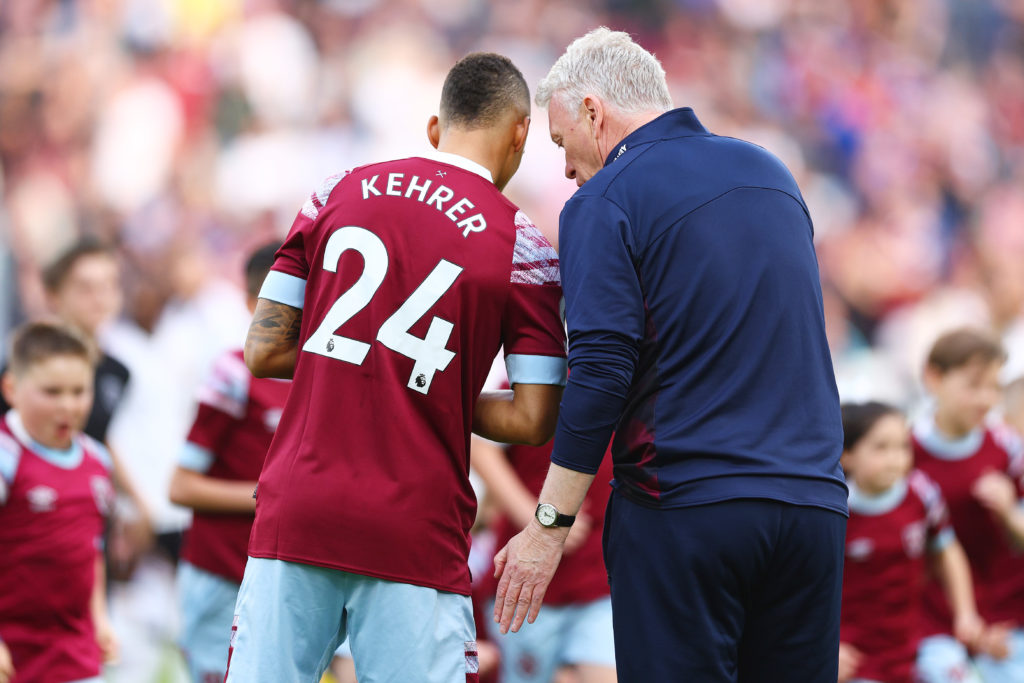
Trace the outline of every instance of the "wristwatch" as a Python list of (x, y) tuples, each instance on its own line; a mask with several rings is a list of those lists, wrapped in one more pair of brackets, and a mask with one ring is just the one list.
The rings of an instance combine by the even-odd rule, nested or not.
[(547, 528), (566, 527), (570, 527), (576, 518), (574, 515), (561, 515), (554, 505), (547, 503), (539, 503), (535, 512), (535, 516), (538, 522), (543, 526)]

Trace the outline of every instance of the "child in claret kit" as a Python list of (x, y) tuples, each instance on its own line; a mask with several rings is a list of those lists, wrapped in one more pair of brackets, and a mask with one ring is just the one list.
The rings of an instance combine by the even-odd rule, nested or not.
[(113, 496), (109, 475), (110, 456), (102, 445), (81, 432), (92, 403), (94, 356), (88, 344), (68, 329), (48, 323), (33, 323), (19, 329), (14, 335), (2, 388), (11, 409), (0, 421), (0, 629), (0, 683), (47, 682), (101, 683), (101, 662), (115, 658), (117, 645), (106, 615), (104, 568), (100, 539)]
[[(875, 402), (843, 405), (844, 449), (841, 462), (848, 479), (850, 516), (847, 533), (842, 604), (839, 682), (883, 681), (889, 683), (980, 681), (971, 668), (967, 648), (998, 647), (998, 634), (989, 635), (976, 609), (967, 558), (950, 525), (946, 506), (939, 488), (922, 472), (911, 469), (912, 459), (909, 430), (903, 415), (893, 407)], [(962, 645), (941, 669), (915, 672), (918, 647), (921, 636), (922, 606), (927, 570), (926, 559), (930, 559), (953, 613), (949, 628)]]

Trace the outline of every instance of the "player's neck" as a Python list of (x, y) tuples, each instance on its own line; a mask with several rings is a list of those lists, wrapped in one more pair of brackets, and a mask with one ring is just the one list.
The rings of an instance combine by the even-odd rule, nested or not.
[(448, 134), (437, 146), (438, 151), (457, 155), (478, 163), (490, 172), (492, 181), (498, 178), (505, 160), (493, 138), (489, 139), (479, 131), (460, 132), (462, 131)]

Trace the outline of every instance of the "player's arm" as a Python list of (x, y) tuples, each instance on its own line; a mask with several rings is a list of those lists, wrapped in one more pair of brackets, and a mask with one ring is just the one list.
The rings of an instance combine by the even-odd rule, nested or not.
[(533, 516), (537, 503), (536, 497), (523, 483), (500, 446), (490, 441), (474, 437), (471, 444), (471, 465), (481, 478), (502, 511), (517, 528), (527, 525)]
[(96, 640), (101, 650), (104, 662), (112, 662), (117, 660), (119, 644), (110, 622), (107, 610), (106, 585), (106, 576), (105, 565), (102, 552), (98, 552), (95, 562), (94, 582), (90, 600), (90, 611), (94, 626)]
[(1011, 478), (1003, 472), (990, 471), (979, 478), (972, 487), (972, 495), (1001, 521), (1014, 543), (1019, 547), (1024, 547), (1024, 510), (1017, 494), (1017, 488)]
[(13, 659), (9, 650), (2, 640), (0, 640), (0, 683), (10, 683), (14, 676), (15, 671), (13, 664)]
[(222, 513), (251, 513), (255, 511), (255, 501), (253, 494), (257, 481), (237, 481), (214, 478), (179, 465), (172, 476), (170, 498), (173, 503), (201, 512)]
[(246, 364), (255, 377), (269, 377), (285, 379), (292, 379), (298, 354), (298, 343), (302, 319), (302, 309), (267, 299), (259, 297), (243, 350)]
[(933, 561), (936, 573), (942, 585), (949, 606), (954, 618), (952, 626), (954, 636), (973, 650), (984, 631), (984, 623), (977, 612), (969, 564), (961, 544), (951, 534), (945, 539), (940, 541), (939, 550), (933, 550)]
[(482, 391), (475, 405), (473, 420), (473, 431), (484, 438), (505, 443), (517, 443), (538, 446), (547, 443), (553, 435), (558, 415), (558, 408), (563, 389), (559, 384), (514, 384), (512, 390)]

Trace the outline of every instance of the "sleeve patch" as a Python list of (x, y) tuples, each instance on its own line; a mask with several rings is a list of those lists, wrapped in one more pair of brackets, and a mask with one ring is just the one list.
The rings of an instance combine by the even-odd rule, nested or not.
[(330, 176), (323, 181), (321, 185), (306, 201), (302, 206), (301, 213), (308, 218), (312, 220), (316, 219), (320, 211), (326, 203), (331, 193), (340, 181), (351, 172), (349, 169), (344, 172)]
[(560, 279), (558, 254), (550, 243), (522, 211), (518, 211), (515, 217), (516, 237), (513, 253), (512, 271), (510, 281), (519, 284), (548, 285), (560, 285)]

